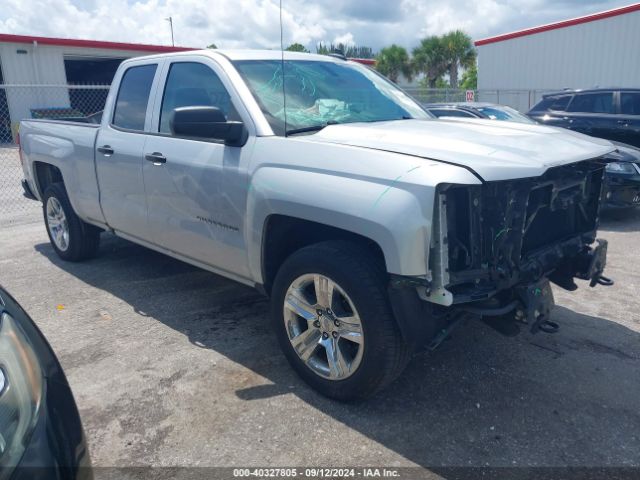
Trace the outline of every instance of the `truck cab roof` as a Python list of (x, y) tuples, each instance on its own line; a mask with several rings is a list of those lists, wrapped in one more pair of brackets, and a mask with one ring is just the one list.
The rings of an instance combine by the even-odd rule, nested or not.
[(135, 57), (124, 61), (123, 63), (133, 62), (142, 58), (173, 58), (183, 56), (203, 55), (213, 58), (223, 57), (230, 61), (253, 60), (281, 60), (284, 55), (284, 60), (299, 60), (320, 61), (338, 63), (346, 61), (336, 56), (323, 55), (310, 53), (283, 51), (277, 50), (247, 49), (203, 49), (178, 52), (164, 53), (142, 57)]

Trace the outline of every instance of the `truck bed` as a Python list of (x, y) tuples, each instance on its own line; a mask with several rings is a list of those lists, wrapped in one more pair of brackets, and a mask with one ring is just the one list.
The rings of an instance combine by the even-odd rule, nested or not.
[(41, 199), (42, 192), (34, 180), (35, 176), (32, 170), (38, 168), (38, 162), (44, 162), (58, 167), (63, 175), (71, 203), (76, 212), (82, 217), (104, 222), (99, 203), (99, 194), (95, 166), (95, 144), (99, 126), (96, 124), (59, 120), (34, 119), (21, 121), (20, 136), (23, 155), (31, 161), (23, 161), (23, 168), (25, 176), (34, 195)]

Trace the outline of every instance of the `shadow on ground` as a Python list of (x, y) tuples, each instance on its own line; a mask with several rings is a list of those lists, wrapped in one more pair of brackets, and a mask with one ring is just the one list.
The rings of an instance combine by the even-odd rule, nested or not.
[(104, 234), (100, 257), (85, 264), (62, 263), (47, 243), (35, 247), (55, 265), (83, 281), (126, 302), (130, 307), (186, 335), (195, 346), (214, 350), (268, 379), (270, 384), (237, 390), (238, 401), (249, 402), (294, 391), (303, 401), (410, 460), (438, 472), (438, 466), (482, 466), (490, 461), (492, 466), (541, 465), (640, 465), (640, 334), (608, 319), (583, 315), (559, 306), (554, 315), (561, 327), (559, 334), (522, 335), (510, 340), (473, 321), (457, 331), (437, 352), (417, 354), (399, 381), (373, 399), (357, 404), (339, 404), (321, 397), (305, 386), (287, 366), (269, 329), (266, 315), (267, 301), (251, 289), (122, 240)]

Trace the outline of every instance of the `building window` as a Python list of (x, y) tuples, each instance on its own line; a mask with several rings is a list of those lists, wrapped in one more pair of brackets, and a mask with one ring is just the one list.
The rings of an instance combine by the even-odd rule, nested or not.
[[(86, 85), (106, 86), (110, 85), (120, 64), (125, 58), (109, 58), (74, 56), (65, 56), (64, 63), (67, 84), (71, 86)], [(99, 111), (103, 110), (108, 93), (108, 89), (69, 88), (70, 107), (74, 110), (80, 112), (84, 115), (90, 115)]]
[(2, 68), (2, 63), (0, 58), (0, 144), (13, 142), (13, 138), (11, 128), (11, 120), (8, 105), (6, 89), (1, 87), (4, 83)]

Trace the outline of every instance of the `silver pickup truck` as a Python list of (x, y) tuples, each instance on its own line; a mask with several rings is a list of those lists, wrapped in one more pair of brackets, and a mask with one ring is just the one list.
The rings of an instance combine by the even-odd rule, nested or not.
[(25, 120), (20, 125), (21, 151), (27, 194), (43, 202), (44, 221), (54, 250), (64, 260), (81, 261), (97, 254), (101, 232), (105, 231), (264, 291), (271, 299), (271, 319), (284, 353), (300, 376), (324, 395), (344, 400), (372, 395), (400, 374), (415, 349), (438, 346), (460, 319), (474, 313), (502, 333), (515, 334), (525, 323), (531, 331), (557, 329), (549, 316), (554, 303), (549, 281), (569, 290), (577, 288), (574, 278), (589, 280), (591, 285), (612, 283), (602, 275), (606, 257), (606, 241), (596, 240), (603, 171), (613, 146), (608, 142), (548, 126), (436, 120), (409, 96), (374, 71), (341, 58), (285, 52), (209, 50), (143, 57), (123, 62), (114, 79), (100, 124), (49, 120)]

